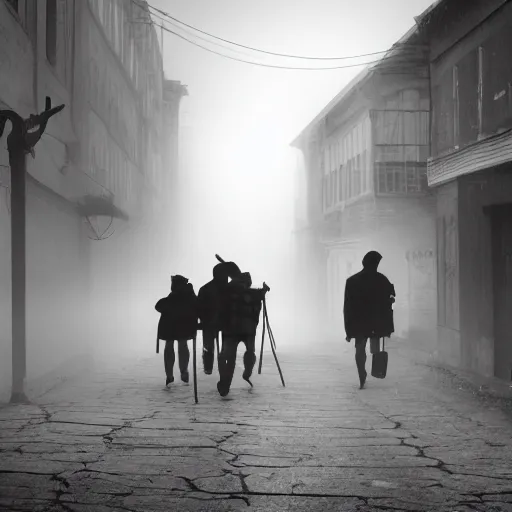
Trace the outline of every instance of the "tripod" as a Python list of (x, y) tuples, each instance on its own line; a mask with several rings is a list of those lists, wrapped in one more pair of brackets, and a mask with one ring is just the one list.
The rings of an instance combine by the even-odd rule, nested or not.
[(263, 315), (262, 336), (258, 374), (261, 374), (263, 354), (264, 341), (265, 335), (265, 330), (267, 330), (271, 348), (273, 353), (280, 376), (283, 387), (285, 387), (285, 384), (282, 372), (279, 363), (276, 352), (276, 348), (274, 336), (269, 322), (265, 296), (263, 299)]

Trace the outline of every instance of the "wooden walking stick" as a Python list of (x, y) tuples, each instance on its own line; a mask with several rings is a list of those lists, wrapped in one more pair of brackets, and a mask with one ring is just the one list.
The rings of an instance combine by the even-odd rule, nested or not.
[(159, 354), (159, 340), (160, 342), (159, 337), (157, 332), (156, 341), (156, 353)]
[(196, 405), (198, 403), (197, 382), (197, 378), (196, 357), (196, 336), (194, 336), (193, 341), (193, 371), (194, 389), (194, 393), (195, 401)]
[(220, 375), (220, 345), (219, 341), (220, 331), (219, 331), (216, 336), (215, 339), (217, 351), (217, 361), (219, 372)]

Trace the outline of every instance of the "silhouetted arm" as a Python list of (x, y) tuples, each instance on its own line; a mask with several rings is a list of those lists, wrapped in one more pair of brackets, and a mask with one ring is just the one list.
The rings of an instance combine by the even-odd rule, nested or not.
[(156, 303), (155, 308), (159, 313), (163, 313), (165, 311), (167, 304), (167, 297), (161, 299)]
[(395, 301), (396, 294), (395, 289), (393, 284), (388, 280), (388, 296), (390, 300), (390, 301), (392, 305)]
[(345, 329), (347, 340), (354, 336), (351, 336), (352, 331), (353, 319), (353, 309), (352, 288), (351, 283), (348, 279), (345, 286), (344, 303), (343, 312)]

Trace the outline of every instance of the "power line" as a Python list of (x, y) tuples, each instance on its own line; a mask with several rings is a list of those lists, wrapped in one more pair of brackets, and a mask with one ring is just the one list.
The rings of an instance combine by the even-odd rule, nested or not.
[(226, 55), (224, 54), (208, 48), (187, 38), (180, 34), (162, 26), (162, 29), (190, 43), (211, 53), (236, 61), (259, 66), (279, 69), (298, 70), (307, 70), (311, 71), (318, 70), (332, 70), (349, 68), (367, 65), (380, 62), (382, 60), (376, 60), (376, 61), (332, 67), (317, 67), (313, 68), (284, 66), (253, 62)]
[(165, 31), (170, 33), (202, 49), (209, 52), (228, 59), (252, 65), (277, 69), (298, 70), (316, 71), (327, 70), (334, 70), (352, 68), (361, 66), (365, 66), (373, 64), (378, 64), (395, 57), (386, 57), (377, 60), (355, 64), (349, 64), (340, 66), (326, 67), (298, 67), (275, 65), (249, 61), (230, 56), (213, 50), (193, 41), (178, 33), (166, 27), (160, 27)]
[[(347, 64), (339, 66), (323, 67), (300, 67), (277, 65), (267, 64), (260, 62), (255, 62), (233, 57), (206, 47), (162, 25), (159, 27), (164, 31), (168, 32), (204, 50), (228, 59), (252, 65), (277, 69), (300, 70), (316, 71), (319, 70), (333, 70), (365, 66), (373, 64), (382, 64), (388, 60), (394, 59), (395, 67), (400, 65), (395, 56), (385, 56), (377, 60), (353, 64)], [(247, 55), (247, 53), (228, 47), (214, 41), (208, 40), (196, 34), (190, 33), (185, 29), (150, 11), (150, 14), (160, 20), (170, 24), (174, 27), (192, 37), (198, 38), (211, 44), (215, 44), (227, 50)], [(413, 44), (395, 44), (391, 49), (366, 55), (374, 55), (391, 51), (399, 46), (403, 48), (408, 47), (412, 48), (418, 46)], [(166, 12), (156, 8), (145, 2), (144, 9), (148, 12), (148, 7), (171, 19), (177, 20)], [(358, 58), (366, 56), (364, 54), (357, 56), (339, 58), (341, 59)], [(277, 54), (276, 53), (260, 51), (264, 53), (269, 53), (273, 55), (287, 56), (283, 54)], [(131, 0), (133, 4), (142, 7), (136, 0)], [(236, 43), (231, 43), (238, 46), (250, 49), (253, 49)], [(231, 42), (215, 36), (210, 36), (226, 42)], [(254, 49), (256, 52), (261, 50)], [(325, 58), (327, 61), (331, 58)], [(154, 24), (151, 20), (149, 23)], [(200, 32), (211, 35), (202, 31)], [(178, 20), (179, 23), (183, 23)], [(187, 26), (192, 26), (185, 24)]]
[[(214, 35), (181, 21), (168, 13), (153, 6), (148, 3), (148, 7), (159, 13), (167, 18), (172, 20), (191, 29), (223, 42), (247, 49), (257, 52), (275, 56), (298, 59), (309, 60), (345, 60), (373, 56), (387, 53), (389, 50), (380, 51), (352, 56), (336, 57), (315, 57), (301, 56), (289, 54), (283, 54), (264, 50), (240, 44)], [(336, 68), (325, 68), (328, 69), (338, 69)], [(304, 67), (299, 69), (305, 69)]]

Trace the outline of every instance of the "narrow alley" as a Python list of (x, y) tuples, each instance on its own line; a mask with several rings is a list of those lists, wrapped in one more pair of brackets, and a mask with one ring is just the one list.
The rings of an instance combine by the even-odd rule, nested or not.
[(271, 353), (265, 354), (262, 375), (254, 375), (252, 391), (242, 379), (239, 363), (230, 395), (222, 400), (215, 387), (218, 376), (199, 373), (199, 405), (194, 404), (192, 385), (177, 383), (165, 390), (161, 356), (153, 356), (96, 369), (96, 373), (53, 389), (38, 399), (37, 404), (9, 406), (0, 409), (0, 509), (12, 511), (145, 512), (170, 510), (191, 511), (371, 511), (375, 510), (512, 511), (512, 427), (504, 412), (487, 408), (468, 391), (448, 387), (440, 381), (436, 370), (409, 362), (391, 347), (388, 377), (383, 380), (369, 378), (366, 389), (359, 390), (351, 345), (342, 343), (337, 356), (278, 352), (287, 387), (283, 389)]

